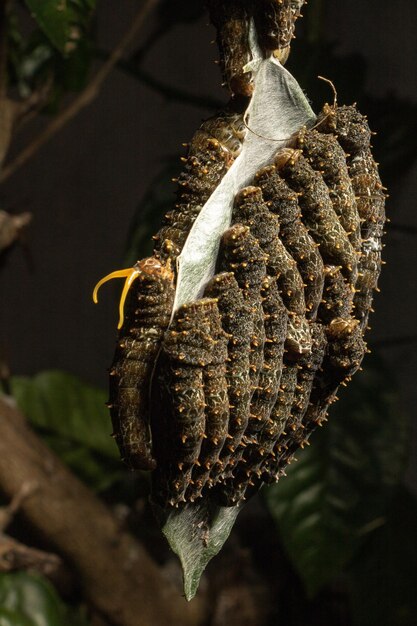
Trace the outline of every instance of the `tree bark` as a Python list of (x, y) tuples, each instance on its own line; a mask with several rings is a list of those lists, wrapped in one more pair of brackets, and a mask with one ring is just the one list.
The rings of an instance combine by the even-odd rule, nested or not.
[(88, 602), (109, 621), (116, 626), (171, 626), (175, 624), (183, 626), (195, 626), (200, 622), (199, 615), (201, 607), (198, 601), (188, 604), (171, 582), (164, 579), (161, 571), (144, 549), (133, 537), (120, 528), (118, 522), (106, 506), (83, 484), (62, 463), (28, 426), (23, 417), (10, 401), (0, 398), (0, 488), (10, 499), (29, 483), (33, 486), (30, 494), (21, 502), (21, 512), (27, 521), (70, 566), (78, 579)]

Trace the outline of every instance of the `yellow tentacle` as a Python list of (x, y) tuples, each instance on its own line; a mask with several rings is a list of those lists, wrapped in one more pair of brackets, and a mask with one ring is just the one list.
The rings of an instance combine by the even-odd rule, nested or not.
[(93, 299), (94, 303), (98, 303), (98, 291), (104, 283), (114, 278), (126, 278), (121, 296), (119, 306), (119, 317), (118, 330), (122, 327), (124, 319), (124, 305), (129, 290), (133, 282), (141, 272), (135, 267), (129, 268), (115, 271), (102, 278), (96, 285), (93, 292)]
[(134, 280), (139, 276), (140, 272), (135, 268), (131, 268), (130, 274), (127, 277), (124, 285), (119, 304), (119, 317), (118, 330), (123, 326), (124, 318), (124, 304), (129, 290)]

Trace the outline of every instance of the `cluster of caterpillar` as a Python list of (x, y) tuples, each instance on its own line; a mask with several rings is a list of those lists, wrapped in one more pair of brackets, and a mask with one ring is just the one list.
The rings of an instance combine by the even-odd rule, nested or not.
[(232, 94), (249, 97), (253, 94), (253, 83), (250, 71), (246, 70), (245, 65), (252, 60), (250, 41), (252, 24), (261, 50), (266, 56), (272, 53), (283, 65), (289, 56), (291, 40), (294, 36), (295, 24), (305, 0), (226, 0), (207, 0), (210, 18), (217, 31), (217, 39), (220, 55), (220, 63), (225, 84)]
[(224, 164), (238, 155), (244, 129), (239, 116), (230, 114), (207, 121), (194, 137), (179, 183), (178, 203), (155, 238), (155, 255), (124, 272), (114, 273), (128, 278), (124, 293), (130, 288), (125, 315), (121, 310), (120, 335), (110, 375), (110, 407), (117, 443), (126, 462), (133, 468), (153, 470), (153, 500), (164, 507), (176, 507), (207, 496), (223, 506), (235, 506), (263, 484), (278, 480), (298, 449), (306, 444), (312, 431), (326, 420), (328, 408), (335, 400), (339, 385), (346, 384), (359, 367), (367, 347), (363, 338), (381, 266), (381, 239), (385, 217), (385, 195), (370, 148), (371, 133), (366, 119), (354, 106), (340, 107), (325, 105), (313, 129), (300, 129), (287, 148), (278, 150), (273, 162), (256, 173), (252, 185), (241, 190), (235, 197), (231, 227), (223, 234), (216, 274), (206, 286), (203, 298), (178, 308), (169, 326), (175, 289), (174, 262), (201, 207), (224, 173)]

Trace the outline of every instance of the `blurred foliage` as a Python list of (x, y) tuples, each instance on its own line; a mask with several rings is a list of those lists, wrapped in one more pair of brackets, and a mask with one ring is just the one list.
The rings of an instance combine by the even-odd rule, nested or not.
[(8, 574), (0, 573), (0, 626), (87, 626), (87, 622), (81, 613), (66, 606), (59, 597), (52, 585), (46, 580), (38, 575), (20, 572)]
[(15, 87), (20, 98), (25, 99), (35, 93), (44, 91), (48, 93), (47, 110), (55, 113), (65, 92), (78, 91), (84, 87), (87, 81), (93, 55), (93, 46), (90, 33), (91, 27), (91, 20), (97, 0), (72, 0), (61, 4), (53, 0), (27, 0), (27, 5), (34, 19), (28, 26), (26, 13), (12, 4), (8, 7), (7, 20), (8, 81), (10, 87)]
[(83, 383), (73, 376), (59, 371), (42, 372), (33, 378), (16, 377), (11, 380), (11, 389), (19, 407), (52, 448), (73, 470), (78, 475), (95, 490), (100, 491), (107, 488), (123, 477), (124, 472), (119, 460), (119, 455), (115, 442), (110, 436), (110, 422), (108, 410), (105, 404), (107, 397), (105, 392)]
[(417, 499), (404, 488), (399, 488), (384, 519), (385, 523), (370, 536), (369, 540), (350, 567), (349, 578), (351, 593), (351, 604), (353, 616), (353, 626), (414, 626), (417, 612), (417, 600), (415, 576), (417, 569), (417, 543), (415, 539), (417, 524)]
[(284, 545), (298, 573), (304, 582), (309, 593), (314, 594), (324, 585), (330, 582), (359, 551), (373, 529), (384, 523), (384, 515), (394, 488), (402, 478), (408, 451), (407, 438), (408, 430), (406, 417), (398, 411), (398, 402), (391, 375), (377, 358), (367, 358), (364, 371), (356, 375), (344, 395), (340, 389), (342, 399), (331, 409), (329, 423), (312, 436), (311, 445), (297, 454), (298, 461), (289, 466), (286, 478), (263, 492), (270, 511), (277, 524)]
[(74, 51), (85, 36), (85, 32), (88, 26), (91, 14), (95, 8), (96, 0), (70, 0), (57, 2), (57, 0), (24, 0), (30, 10), (32, 15), (51, 43), (63, 54), (68, 54)]

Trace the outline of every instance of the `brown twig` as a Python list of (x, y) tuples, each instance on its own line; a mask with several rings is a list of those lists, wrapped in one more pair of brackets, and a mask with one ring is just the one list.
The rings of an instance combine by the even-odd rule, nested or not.
[(37, 436), (28, 426), (20, 413), (11, 402), (0, 398), (0, 488), (10, 500), (29, 482), (37, 484), (37, 488), (20, 502), (20, 511), (33, 530), (39, 534), (48, 547), (61, 557), (77, 579), (85, 597), (91, 606), (114, 626), (171, 626), (176, 623), (185, 626), (195, 626), (200, 623), (201, 605), (197, 599), (188, 604), (169, 581), (165, 579), (160, 568), (150, 557), (140, 543), (120, 527), (118, 521), (106, 506), (83, 484), (68, 469)]
[(121, 58), (125, 50), (135, 37), (139, 31), (148, 15), (160, 0), (145, 0), (128, 30), (117, 45), (108, 59), (97, 72), (92, 80), (80, 94), (80, 95), (59, 114), (52, 121), (46, 128), (3, 169), (0, 176), (0, 182), (4, 182), (11, 176), (24, 164), (46, 143), (74, 117), (85, 107), (91, 103), (97, 96), (105, 80), (115, 65)]
[(15, 215), (12, 215), (4, 211), (0, 210), (0, 254), (15, 243), (21, 235), (23, 230), (29, 225), (32, 219), (31, 213), (27, 212)]

